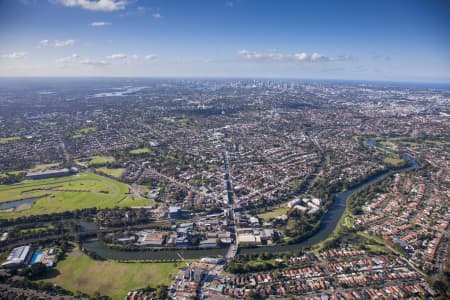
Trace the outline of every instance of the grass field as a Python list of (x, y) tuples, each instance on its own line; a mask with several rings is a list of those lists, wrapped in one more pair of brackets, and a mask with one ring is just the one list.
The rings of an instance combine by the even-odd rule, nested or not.
[(84, 254), (77, 249), (68, 254), (67, 258), (57, 264), (56, 269), (59, 274), (55, 277), (43, 280), (57, 285), (74, 292), (79, 291), (92, 295), (97, 292), (103, 295), (107, 295), (115, 299), (123, 299), (130, 290), (148, 286), (155, 287), (161, 284), (170, 285), (172, 275), (176, 273), (180, 267), (184, 267), (185, 263), (181, 262), (173, 263), (121, 263), (113, 261), (97, 261)]
[(67, 211), (84, 208), (94, 207), (103, 208), (133, 206), (142, 206), (151, 204), (149, 200), (133, 195), (129, 193), (129, 186), (106, 177), (86, 172), (77, 175), (57, 178), (37, 180), (26, 180), (18, 184), (6, 185), (0, 185), (0, 202), (4, 202), (22, 199), (40, 197), (31, 208), (9, 212), (1, 212), (0, 217), (14, 217)]
[(138, 155), (142, 154), (149, 153), (151, 152), (149, 148), (145, 147), (144, 148), (140, 148), (132, 150), (129, 151), (130, 154), (134, 155)]
[(389, 252), (384, 246), (376, 244), (377, 245), (371, 244), (366, 245), (369, 251), (376, 253), (388, 254)]
[(118, 168), (110, 169), (112, 168), (100, 167), (102, 168), (97, 168), (96, 171), (100, 172), (105, 174), (116, 178), (120, 178), (125, 169), (123, 168)]
[(378, 244), (383, 245), (385, 244), (384, 239), (378, 236), (372, 235), (365, 231), (358, 231), (357, 234), (369, 240), (373, 241)]
[(96, 127), (86, 127), (75, 131), (71, 137), (75, 139), (80, 138), (92, 132), (98, 131)]
[(450, 145), (450, 141), (434, 140), (426, 140), (425, 143), (440, 145)]
[(112, 163), (116, 160), (112, 157), (108, 156), (94, 156), (93, 158), (92, 156), (88, 162), (88, 166), (102, 166), (107, 164), (108, 163)]
[(406, 161), (399, 157), (394, 157), (388, 156), (383, 159), (383, 162), (388, 165), (394, 166), (395, 167), (403, 165), (405, 162)]
[(59, 166), (59, 163), (50, 163), (48, 164), (39, 164), (28, 170), (30, 172), (35, 172), (43, 170), (50, 168)]
[(408, 146), (415, 147), (420, 146), (420, 144), (415, 142), (411, 142), (401, 141), (398, 143), (403, 146)]
[(357, 135), (353, 135), (352, 138), (355, 142), (359, 142), (359, 141), (362, 137)]
[(21, 229), (20, 232), (25, 234), (28, 233), (36, 233), (43, 232), (55, 229), (55, 226), (51, 225), (50, 225), (46, 227), (37, 227), (26, 229)]
[(11, 171), (4, 173), (0, 173), (0, 177), (7, 177), (7, 174), (16, 175), (20, 173), (26, 172), (25, 173), (27, 172), (25, 171)]
[(0, 138), (0, 144), (5, 144), (16, 141), (20, 140), (22, 138), (19, 136), (14, 136), (12, 137)]
[(379, 144), (385, 147), (391, 148), (395, 147), (395, 144), (392, 143), (387, 141), (382, 141), (380, 142), (379, 143)]
[(287, 213), (287, 211), (290, 209), (286, 206), (281, 206), (270, 211), (260, 214), (257, 215), (265, 221), (269, 221), (269, 220)]
[(354, 220), (350, 215), (346, 215), (343, 219), (342, 225), (343, 225), (348, 228), (351, 229), (355, 228), (354, 227)]

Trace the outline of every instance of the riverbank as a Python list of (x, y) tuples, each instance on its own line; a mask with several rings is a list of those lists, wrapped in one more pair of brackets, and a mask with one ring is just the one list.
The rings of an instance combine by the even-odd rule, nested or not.
[[(350, 196), (370, 185), (377, 183), (387, 176), (394, 173), (413, 170), (420, 167), (416, 160), (407, 154), (403, 154), (400, 156), (408, 162), (408, 165), (398, 168), (389, 169), (381, 173), (375, 175), (347, 190), (334, 195), (335, 199), (328, 209), (321, 217), (319, 229), (309, 237), (298, 243), (292, 244), (283, 244), (271, 246), (265, 246), (253, 248), (243, 248), (239, 249), (239, 253), (244, 254), (256, 254), (266, 252), (272, 253), (297, 251), (303, 248), (307, 248), (318, 245), (323, 245), (327, 240), (331, 240), (337, 236), (339, 227), (339, 223), (343, 221), (346, 216), (347, 200)], [(193, 250), (176, 251), (178, 250), (148, 251), (130, 252), (111, 249), (97, 240), (91, 240), (81, 245), (89, 251), (93, 252), (106, 259), (121, 260), (149, 260), (172, 259), (180, 259), (180, 255), (184, 258), (194, 259), (203, 257), (220, 256), (224, 255), (227, 249)], [(371, 140), (367, 140), (367, 145), (378, 149), (382, 151), (392, 151), (386, 148), (381, 147)]]

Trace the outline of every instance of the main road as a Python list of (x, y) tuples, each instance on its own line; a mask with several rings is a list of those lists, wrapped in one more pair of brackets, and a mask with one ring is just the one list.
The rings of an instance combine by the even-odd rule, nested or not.
[(228, 229), (231, 234), (232, 241), (226, 255), (226, 260), (232, 259), (236, 255), (238, 247), (238, 243), (236, 235), (235, 224), (235, 214), (234, 210), (238, 204), (234, 200), (232, 183), (230, 174), (229, 169), (229, 153), (226, 149), (223, 154), (224, 168), (224, 177), (226, 185), (228, 202)]
[[(234, 210), (238, 204), (234, 200), (234, 196), (232, 182), (229, 170), (229, 153), (226, 149), (222, 155), (223, 160), (224, 172), (224, 178), (226, 189), (227, 195), (227, 199), (228, 221), (228, 229), (230, 232), (232, 241), (225, 256), (225, 260), (229, 261), (236, 255), (238, 248), (238, 244), (236, 235), (235, 224), (235, 214)], [(206, 289), (211, 281), (216, 278), (222, 273), (224, 265), (222, 264), (218, 264), (213, 267), (204, 277), (200, 283), (199, 287), (200, 291), (196, 299), (204, 299)]]

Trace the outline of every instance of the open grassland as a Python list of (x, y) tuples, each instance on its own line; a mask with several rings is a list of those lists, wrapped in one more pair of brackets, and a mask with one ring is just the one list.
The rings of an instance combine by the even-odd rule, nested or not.
[(87, 172), (76, 175), (64, 177), (38, 180), (26, 180), (20, 183), (0, 186), (0, 202), (7, 202), (22, 199), (35, 198), (39, 198), (29, 209), (17, 209), (11, 212), (1, 212), (0, 217), (15, 217), (60, 212), (92, 207), (102, 208), (149, 205), (150, 201), (134, 195), (129, 192), (129, 186), (106, 177)]
[(268, 221), (272, 219), (280, 216), (287, 213), (289, 209), (287, 206), (280, 206), (282, 207), (275, 208), (270, 211), (257, 215), (261, 218), (265, 221)]
[(388, 136), (371, 136), (373, 137), (355, 135), (351, 138), (357, 142), (361, 140), (368, 140), (368, 139), (376, 141), (380, 145), (391, 148), (395, 148), (396, 145), (409, 146), (417, 147), (418, 146), (427, 144), (442, 145), (450, 145), (450, 141), (443, 138), (429, 139), (422, 139), (409, 136), (390, 137)]
[(13, 175), (17, 175), (21, 173), (26, 173), (26, 171), (11, 171), (4, 173), (0, 173), (0, 177), (6, 177), (9, 175), (7, 174)]
[(368, 250), (374, 253), (387, 254), (389, 254), (390, 253), (387, 248), (381, 245), (377, 244), (367, 244), (365, 245)]
[(125, 169), (123, 168), (116, 168), (110, 169), (112, 168), (100, 167), (102, 168), (97, 168), (96, 171), (100, 172), (105, 174), (116, 178), (120, 178)]
[(138, 155), (142, 154), (151, 153), (151, 150), (149, 148), (145, 147), (144, 148), (140, 148), (132, 150), (131, 150), (128, 152), (132, 155)]
[(82, 137), (92, 132), (98, 131), (96, 127), (86, 127), (75, 131), (72, 136), (72, 138), (77, 139)]
[(109, 296), (114, 299), (123, 299), (130, 290), (148, 286), (155, 287), (162, 284), (169, 285), (172, 277), (177, 271), (186, 264), (182, 262), (158, 263), (145, 263), (141, 262), (131, 263), (121, 263), (114, 261), (96, 261), (76, 249), (68, 254), (67, 258), (57, 264), (56, 268), (58, 275), (52, 278), (43, 280), (57, 285), (74, 292), (79, 291), (92, 295), (96, 293)]
[(16, 141), (20, 140), (22, 138), (19, 136), (12, 136), (14, 137), (10, 137), (0, 138), (0, 144), (5, 144)]
[(393, 156), (387, 156), (389, 157), (385, 157), (383, 160), (384, 163), (391, 166), (398, 167), (404, 165), (406, 162), (402, 158)]
[(403, 146), (407, 146), (414, 147), (420, 146), (420, 144), (416, 142), (412, 142), (400, 141), (399, 144)]
[(108, 156), (94, 156), (93, 158), (92, 156), (88, 162), (88, 166), (101, 166), (105, 165), (109, 163), (114, 163), (115, 161), (116, 160), (112, 157)]
[(446, 140), (426, 140), (425, 143), (433, 144), (438, 145), (450, 145), (450, 141)]
[(40, 171), (51, 168), (60, 166), (59, 165), (59, 163), (51, 163), (47, 164), (39, 164), (28, 170), (30, 172), (35, 172)]
[(383, 146), (389, 148), (391, 148), (395, 147), (395, 144), (394, 144), (390, 142), (385, 141), (382, 141), (378, 143)]
[(37, 227), (25, 229), (21, 229), (20, 232), (20, 233), (24, 234), (31, 233), (35, 234), (41, 232), (45, 232), (50, 230), (54, 230), (55, 228), (55, 226), (53, 225), (48, 225), (50, 226), (42, 227)]
[(385, 244), (385, 242), (382, 238), (378, 236), (372, 235), (365, 231), (358, 231), (357, 234), (369, 240), (373, 241), (378, 244), (383, 245)]

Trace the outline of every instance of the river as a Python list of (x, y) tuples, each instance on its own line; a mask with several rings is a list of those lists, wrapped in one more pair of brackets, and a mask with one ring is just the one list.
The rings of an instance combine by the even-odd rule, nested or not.
[[(318, 230), (310, 237), (297, 244), (268, 246), (253, 248), (241, 248), (238, 253), (247, 254), (269, 252), (281, 252), (296, 251), (306, 247), (310, 247), (323, 241), (332, 233), (345, 210), (347, 200), (352, 194), (361, 190), (370, 185), (378, 182), (388, 175), (393, 173), (414, 170), (420, 167), (414, 158), (406, 154), (402, 154), (401, 157), (408, 161), (408, 165), (395, 170), (387, 170), (364, 181), (349, 190), (335, 194), (335, 200), (321, 218), (321, 224)], [(97, 240), (84, 242), (82, 246), (91, 251), (95, 252), (104, 258), (108, 259), (141, 260), (146, 259), (150, 260), (167, 259), (178, 259), (178, 251), (183, 257), (192, 259), (210, 256), (224, 255), (227, 249), (191, 250), (177, 251), (173, 250), (153, 251), (145, 251), (135, 252), (115, 250), (109, 248), (105, 245)], [(366, 143), (370, 146), (386, 152), (393, 152), (390, 149), (377, 145), (374, 141), (370, 140)]]

